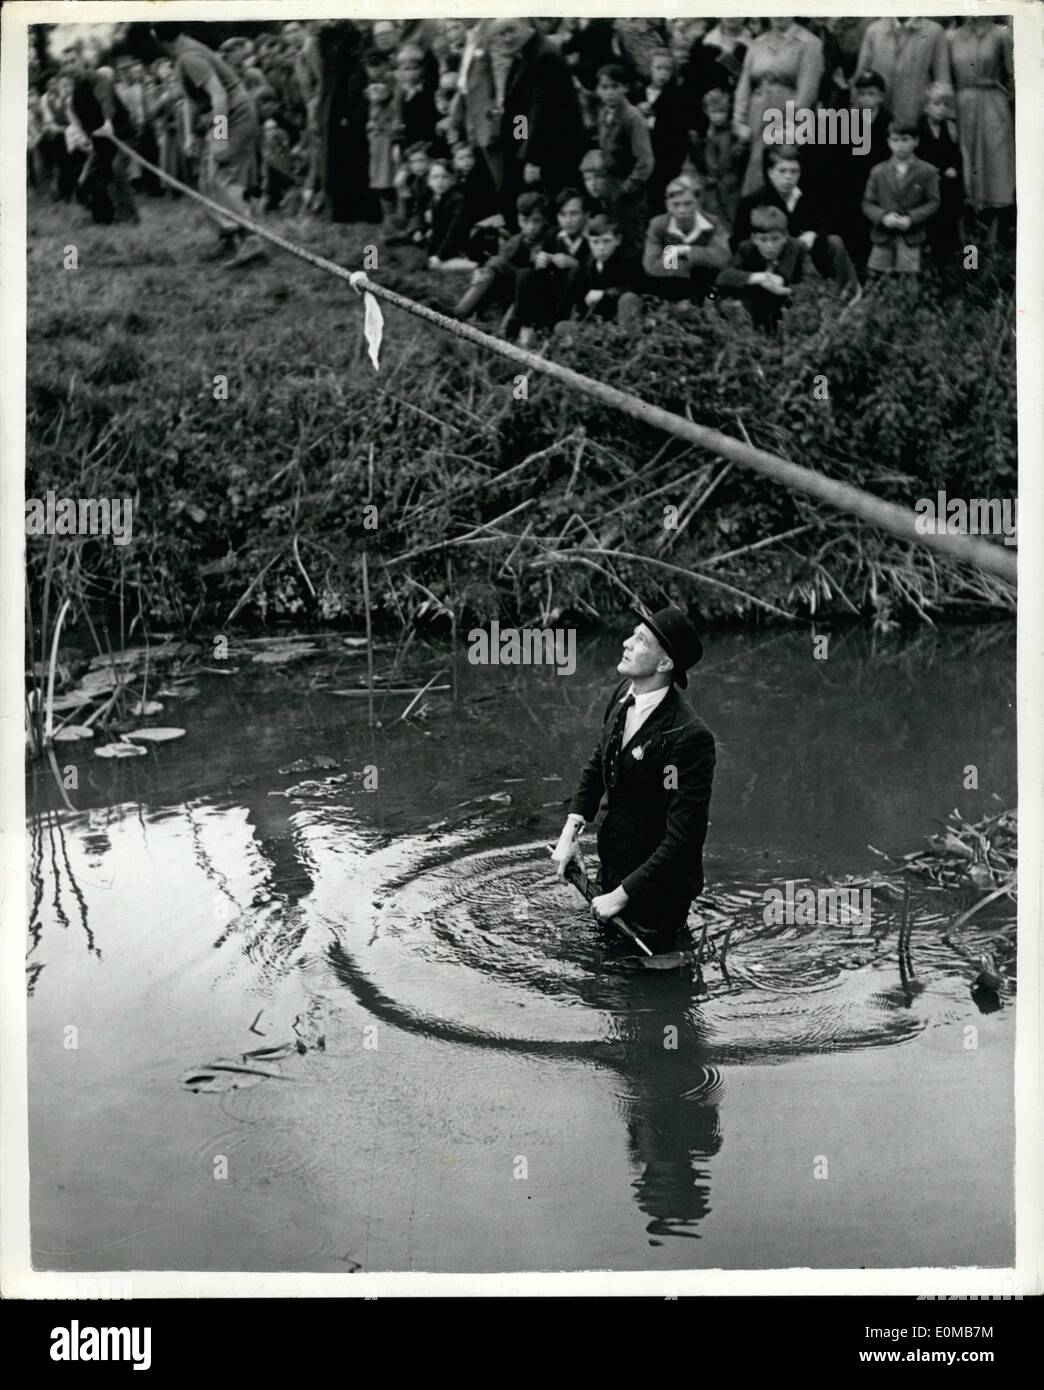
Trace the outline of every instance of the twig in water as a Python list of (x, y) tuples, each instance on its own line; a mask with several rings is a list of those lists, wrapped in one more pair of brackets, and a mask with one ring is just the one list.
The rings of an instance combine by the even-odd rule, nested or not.
[(444, 672), (446, 668), (442, 668), (418, 691), (400, 717), (400, 722), (405, 721), (418, 702), (423, 696), (435, 683)]

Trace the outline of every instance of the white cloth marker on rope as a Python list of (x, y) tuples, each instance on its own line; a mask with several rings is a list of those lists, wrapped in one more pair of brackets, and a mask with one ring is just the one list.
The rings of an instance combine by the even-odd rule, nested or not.
[(357, 293), (362, 291), (364, 299), (364, 333), (370, 358), (376, 371), (379, 371), (379, 353), (382, 341), (384, 320), (380, 306), (374, 296), (367, 290), (361, 290), (366, 278), (364, 272), (355, 272), (350, 278), (350, 284)]

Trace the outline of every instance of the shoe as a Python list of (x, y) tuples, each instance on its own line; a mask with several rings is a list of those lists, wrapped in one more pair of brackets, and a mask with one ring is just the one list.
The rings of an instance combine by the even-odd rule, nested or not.
[(249, 234), (242, 242), (235, 256), (225, 263), (228, 268), (238, 268), (259, 260), (268, 258), (268, 250), (263, 240), (255, 234)]

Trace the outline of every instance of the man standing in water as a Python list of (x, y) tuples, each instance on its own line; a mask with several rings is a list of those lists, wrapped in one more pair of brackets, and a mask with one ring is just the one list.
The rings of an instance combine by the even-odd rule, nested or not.
[(635, 610), (640, 620), (625, 643), (617, 670), (624, 679), (614, 691), (605, 712), (601, 736), (584, 771), (552, 859), (561, 878), (569, 861), (579, 857), (579, 833), (599, 812), (604, 813), (598, 834), (602, 893), (592, 901), (592, 912), (600, 922), (622, 913), (656, 955), (674, 950), (677, 934), (684, 928), (691, 902), (703, 888), (702, 848), (705, 840), (715, 760), (715, 737), (678, 692), (687, 687), (687, 672), (702, 656), (702, 640), (685, 614), (673, 604), (650, 616)]
[[(218, 205), (246, 218), (251, 215), (245, 192), (255, 182), (258, 130), (255, 104), (234, 69), (208, 47), (183, 32), (183, 24), (166, 21), (153, 26), (153, 37), (166, 56), (172, 60), (184, 97), (184, 153), (190, 158), (197, 150), (195, 123), (200, 112), (209, 116), (209, 126), (204, 141), (200, 171), (200, 191)], [(263, 241), (230, 219), (207, 211), (217, 226), (220, 241), (219, 252), (236, 252), (226, 264), (237, 267), (267, 256)]]

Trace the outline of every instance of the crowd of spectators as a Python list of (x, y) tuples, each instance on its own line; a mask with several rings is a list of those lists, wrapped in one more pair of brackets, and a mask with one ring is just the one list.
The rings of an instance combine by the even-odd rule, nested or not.
[[(149, 163), (236, 211), (379, 224), (378, 242), (405, 247), (433, 275), (466, 274), (455, 310), (462, 318), (496, 306), (503, 332), (527, 341), (565, 319), (592, 316), (630, 320), (648, 295), (679, 301), (738, 295), (770, 329), (801, 278), (818, 274), (854, 298), (869, 276), (959, 273), (965, 246), (1013, 240), (1015, 196), (1012, 35), (1009, 22), (984, 16), (949, 20), (826, 17), (819, 19), (541, 19), (288, 22), (210, 45), (206, 26), (157, 25), (144, 43), (130, 37), (99, 65), (74, 48), (30, 73), (29, 176), (38, 189), (64, 201), (79, 197), (99, 222), (137, 219), (140, 198), (179, 196), (143, 164), (113, 154), (105, 135), (115, 133)], [(804, 143), (771, 121), (790, 102), (795, 109), (855, 110), (866, 123), (866, 142)], [(223, 248), (241, 265), (264, 250), (218, 220)], [(232, 128), (222, 148), (212, 139), (215, 112)]]

